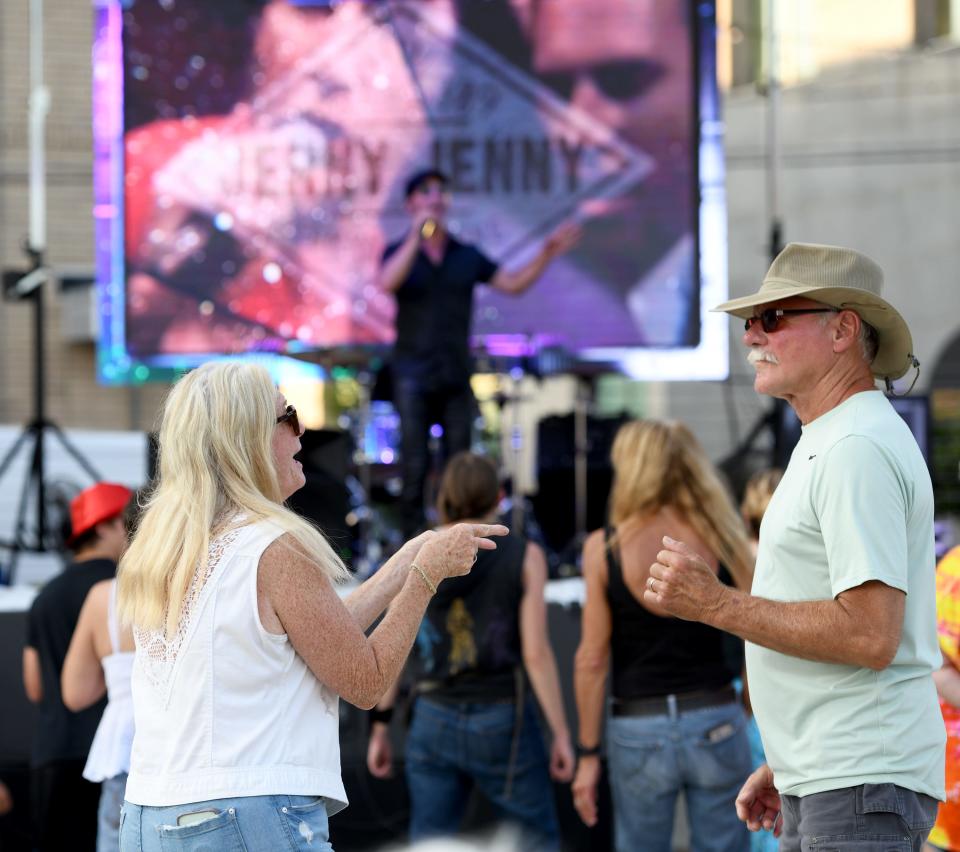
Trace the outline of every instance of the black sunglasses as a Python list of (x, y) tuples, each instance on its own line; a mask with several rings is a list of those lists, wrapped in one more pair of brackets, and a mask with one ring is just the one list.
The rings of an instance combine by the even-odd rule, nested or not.
[(293, 405), (287, 405), (283, 414), (276, 418), (276, 423), (279, 424), (284, 422), (288, 422), (293, 430), (295, 435), (299, 437), (302, 433), (301, 426), (298, 417), (298, 413)]
[(665, 74), (665, 67), (653, 61), (642, 59), (600, 62), (574, 71), (561, 71), (547, 72), (539, 75), (541, 81), (565, 101), (571, 99), (578, 74), (585, 74), (590, 77), (595, 86), (609, 99), (619, 102), (624, 102), (641, 94)]
[(787, 309), (770, 308), (762, 310), (759, 315), (750, 317), (745, 320), (745, 330), (749, 331), (757, 321), (760, 321), (763, 331), (768, 334), (777, 331), (780, 326), (781, 319), (786, 315), (796, 314), (835, 313), (839, 310), (834, 308), (806, 309)]
[(430, 195), (434, 189), (438, 189), (441, 194), (446, 194), (450, 193), (450, 189), (446, 183), (435, 178), (431, 178), (418, 185), (411, 195), (416, 194), (426, 196)]

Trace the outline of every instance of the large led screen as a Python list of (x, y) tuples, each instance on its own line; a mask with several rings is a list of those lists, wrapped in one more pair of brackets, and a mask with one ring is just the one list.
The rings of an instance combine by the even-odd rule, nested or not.
[(553, 261), (535, 286), (518, 298), (478, 287), (473, 324), (474, 346), (499, 354), (557, 347), (585, 359), (616, 362), (640, 378), (709, 378), (727, 374), (726, 324), (705, 310), (726, 296), (721, 154), (715, 83), (713, 5), (682, 0), (395, 0), (308, 3), (289, 0), (99, 0), (95, 54), (96, 213), (102, 316), (100, 371), (103, 381), (128, 381), (224, 353), (389, 352), (396, 305), (376, 284), (382, 249), (409, 228), (402, 188), (410, 173), (427, 166), (446, 172), (452, 189), (451, 231), (509, 269), (532, 260), (553, 228), (567, 221), (580, 222), (583, 236), (573, 250)]

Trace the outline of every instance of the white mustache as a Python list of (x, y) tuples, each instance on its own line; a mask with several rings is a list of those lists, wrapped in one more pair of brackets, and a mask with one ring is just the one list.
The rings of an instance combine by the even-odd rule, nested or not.
[(748, 353), (747, 358), (749, 365), (754, 366), (760, 362), (768, 362), (774, 364), (779, 364), (779, 362), (775, 355), (771, 353), (758, 348), (753, 348)]

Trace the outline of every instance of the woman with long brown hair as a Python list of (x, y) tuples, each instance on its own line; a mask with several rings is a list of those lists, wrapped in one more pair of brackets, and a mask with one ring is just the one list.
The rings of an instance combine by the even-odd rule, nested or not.
[[(555, 850), (560, 848), (559, 828), (551, 781), (570, 782), (573, 770), (573, 756), (554, 655), (549, 642), (544, 591), (548, 571), (542, 548), (513, 533), (499, 539), (495, 555), (480, 552), (472, 571), (459, 582), (447, 580), (429, 604), (417, 638), (416, 651), (420, 665), (414, 691), (412, 723), (405, 742), (405, 770), (411, 806), (410, 840), (457, 835), (474, 786), (488, 798), (498, 819), (518, 825), (524, 849)], [(488, 458), (464, 451), (451, 458), (444, 471), (437, 502), (441, 530), (455, 523), (491, 523), (496, 520), (500, 491), (497, 469)], [(394, 695), (379, 703), (368, 748), (368, 768), (376, 777), (386, 777), (392, 768), (392, 750), (384, 717)], [(547, 752), (534, 698), (548, 727), (551, 744)]]
[(605, 681), (612, 657), (611, 701), (606, 736), (616, 849), (670, 850), (676, 795), (685, 793), (693, 850), (747, 850), (750, 844), (748, 833), (735, 814), (734, 800), (751, 767), (744, 713), (731, 682), (740, 674), (736, 640), (710, 627), (673, 618), (642, 598), (645, 585), (665, 534), (690, 543), (724, 581), (748, 590), (752, 577), (752, 561), (743, 524), (719, 476), (690, 430), (681, 423), (648, 420), (626, 423), (617, 434), (612, 451), (614, 478), (610, 508), (610, 527), (593, 532), (584, 545), (583, 570), (586, 586), (581, 640), (575, 659), (575, 689), (579, 721), (579, 762), (573, 786), (575, 808), (588, 826), (596, 823)]

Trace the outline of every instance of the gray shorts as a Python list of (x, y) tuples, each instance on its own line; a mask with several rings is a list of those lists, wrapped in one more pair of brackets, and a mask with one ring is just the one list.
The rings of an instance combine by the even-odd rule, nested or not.
[(919, 852), (936, 818), (939, 802), (932, 797), (889, 783), (867, 784), (799, 797), (788, 795), (781, 796), (784, 825), (780, 843), (780, 852), (895, 852)]

